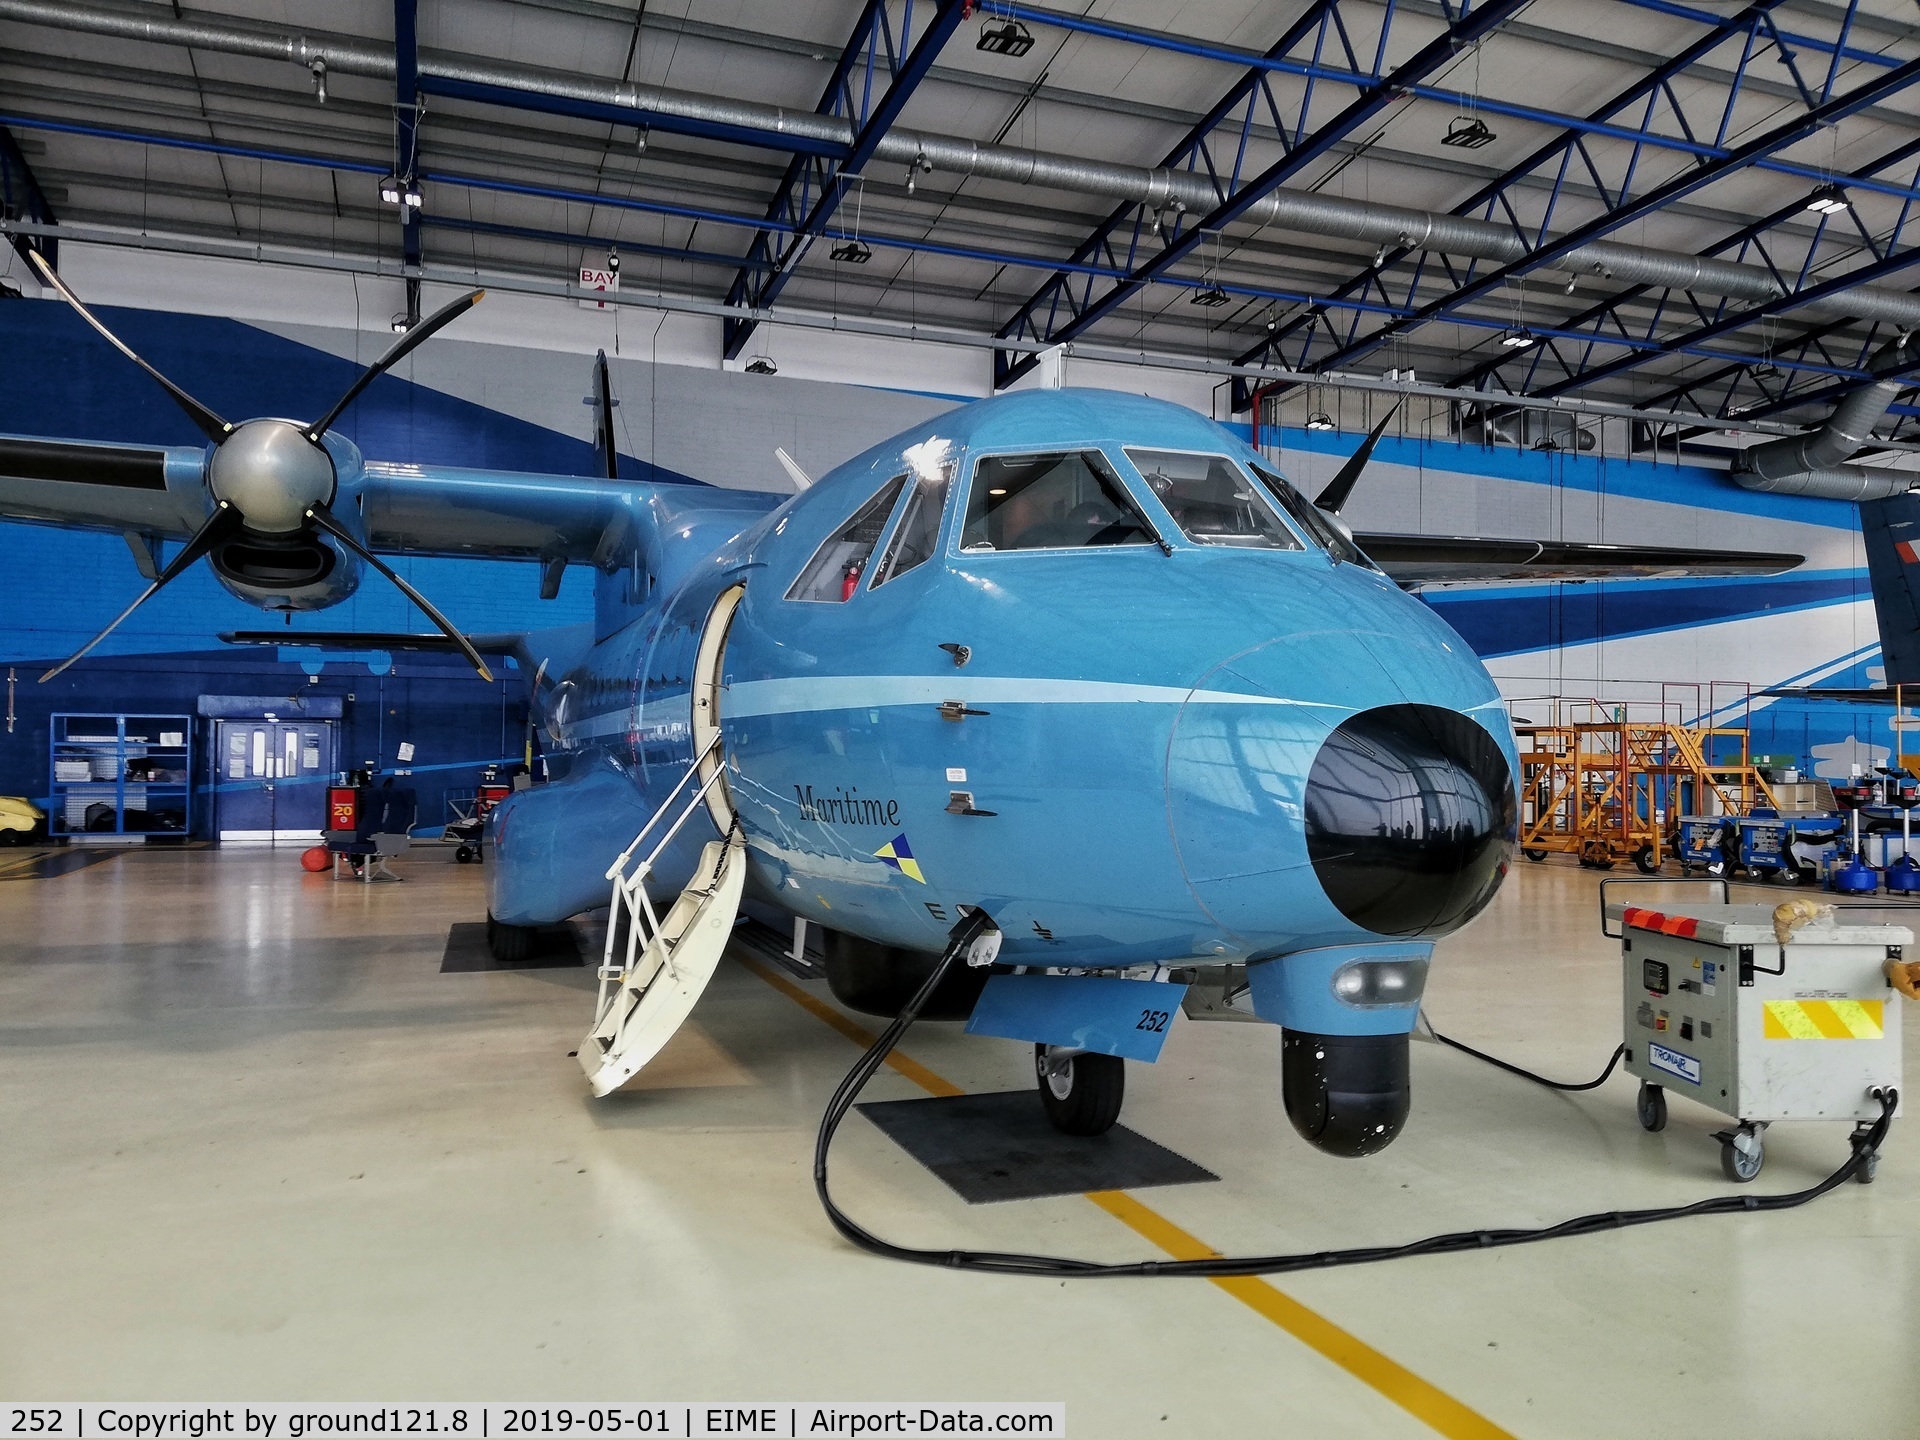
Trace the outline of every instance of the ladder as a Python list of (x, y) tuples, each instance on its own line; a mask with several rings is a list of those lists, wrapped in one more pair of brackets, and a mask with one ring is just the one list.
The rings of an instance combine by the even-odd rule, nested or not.
[[(605, 873), (612, 886), (612, 906), (599, 976), (595, 1023), (577, 1053), (596, 1098), (613, 1093), (652, 1059), (683, 1024), (714, 973), (732, 935), (745, 879), (745, 844), (737, 819), (723, 838), (706, 844), (692, 878), (662, 920), (645, 886), (658, 858), (725, 772), (721, 764), (682, 802), (681, 793), (720, 744), (716, 733), (651, 818)], [(634, 855), (659, 822), (670, 813), (676, 817), (653, 849), (635, 864)]]

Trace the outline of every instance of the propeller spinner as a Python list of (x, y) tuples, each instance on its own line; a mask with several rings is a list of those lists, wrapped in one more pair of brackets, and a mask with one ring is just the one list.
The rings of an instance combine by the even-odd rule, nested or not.
[(339, 488), (332, 458), (321, 442), (328, 429), (372, 381), (485, 296), (477, 289), (459, 297), (411, 328), (362, 373), (322, 418), (309, 424), (279, 419), (254, 419), (234, 426), (198, 401), (124, 344), (73, 292), (41, 254), (29, 252), (38, 273), (110, 344), (156, 379), (214, 446), (205, 473), (215, 509), (141, 595), (86, 645), (39, 678), (51, 680), (95, 648), (149, 599), (222, 543), (249, 533), (274, 537), (324, 534), (386, 577), (458, 646), (483, 680), (494, 678), (477, 649), (436, 607), (378, 556), (330, 509)]

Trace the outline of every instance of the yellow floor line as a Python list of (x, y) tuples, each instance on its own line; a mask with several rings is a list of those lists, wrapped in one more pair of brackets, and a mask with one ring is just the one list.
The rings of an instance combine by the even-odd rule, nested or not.
[[(736, 959), (752, 972), (845, 1037), (864, 1049), (872, 1046), (877, 1036), (785, 977), (736, 952)], [(934, 1095), (944, 1097), (960, 1096), (966, 1092), (919, 1063), (896, 1051), (888, 1057), (886, 1063), (900, 1074)]]
[[(1515, 1440), (1515, 1436), (1259, 1277), (1222, 1277), (1210, 1282), (1450, 1440)], [(1087, 1199), (1173, 1257), (1180, 1259), (1205, 1258), (1220, 1254), (1123, 1190), (1088, 1193)], [(747, 969), (854, 1043), (870, 1047), (876, 1036), (786, 977), (735, 951), (735, 958)], [(966, 1092), (921, 1064), (896, 1052), (886, 1062), (896, 1071), (936, 1096), (957, 1096)]]

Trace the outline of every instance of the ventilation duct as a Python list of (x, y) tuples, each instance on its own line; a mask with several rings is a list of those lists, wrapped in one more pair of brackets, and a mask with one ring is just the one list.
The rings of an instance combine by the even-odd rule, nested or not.
[[(1842, 397), (1826, 424), (1808, 434), (1771, 441), (1748, 448), (1734, 461), (1730, 473), (1735, 482), (1749, 490), (1860, 502), (1886, 498), (1913, 489), (1920, 473), (1841, 463), (1871, 441), (1873, 428), (1885, 415), (1900, 391), (1912, 382), (1905, 378), (1890, 378), (1868, 384)], [(1876, 372), (1920, 366), (1920, 342), (1905, 336), (1875, 354), (1867, 367)]]

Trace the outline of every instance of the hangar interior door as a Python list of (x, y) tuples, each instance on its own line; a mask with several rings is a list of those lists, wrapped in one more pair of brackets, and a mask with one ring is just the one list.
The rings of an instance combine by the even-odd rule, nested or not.
[(321, 720), (281, 721), (263, 720), (217, 720), (213, 756), (216, 835), (224, 843), (313, 843), (323, 827), (326, 787), (335, 768), (335, 722)]

